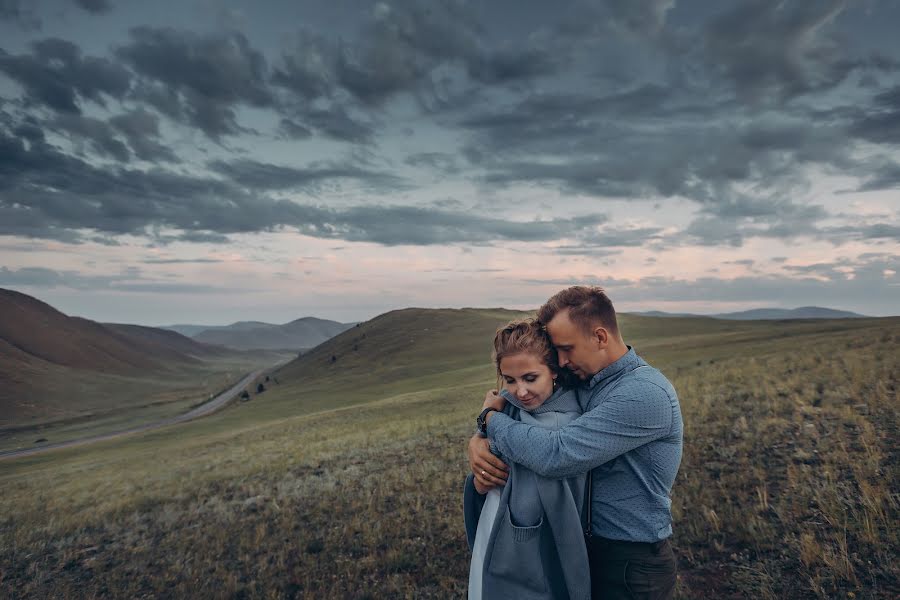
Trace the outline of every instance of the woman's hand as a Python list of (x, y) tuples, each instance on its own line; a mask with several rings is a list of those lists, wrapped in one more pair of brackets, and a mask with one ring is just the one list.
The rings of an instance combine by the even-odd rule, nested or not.
[(506, 405), (506, 401), (500, 396), (498, 390), (492, 389), (486, 394), (482, 409), (491, 408), (497, 411), (502, 411)]

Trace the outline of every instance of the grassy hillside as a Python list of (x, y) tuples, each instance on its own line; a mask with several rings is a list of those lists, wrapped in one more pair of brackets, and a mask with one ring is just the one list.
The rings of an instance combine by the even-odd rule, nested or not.
[(274, 373), (279, 382), (266, 399), (267, 409), (280, 416), (352, 405), (398, 394), (489, 380), (493, 371), (490, 363), (491, 341), (497, 328), (512, 319), (527, 314), (503, 309), (489, 310), (405, 309), (386, 313), (350, 329), (315, 348)]
[[(514, 314), (507, 311), (409, 311), (391, 312), (342, 334), (277, 372), (267, 391), (208, 419), (131, 438), (0, 463), (0, 597), (448, 598), (464, 596), (469, 558), (461, 522), (460, 484), (465, 473), (464, 445), (485, 388), (495, 381), (488, 359), (492, 331)], [(671, 378), (681, 398), (686, 427), (684, 460), (673, 495), (681, 598), (893, 598), (900, 583), (894, 552), (898, 545), (898, 410), (900, 319), (762, 323), (625, 316), (621, 324), (627, 340)]]
[(134, 325), (104, 324), (66, 315), (30, 296), (10, 290), (0, 289), (0, 450), (29, 445), (37, 439), (53, 437), (53, 442), (76, 437), (88, 430), (96, 432), (171, 415), (220, 390), (250, 370), (279, 360), (273, 353), (240, 353), (198, 342), (172, 331)]

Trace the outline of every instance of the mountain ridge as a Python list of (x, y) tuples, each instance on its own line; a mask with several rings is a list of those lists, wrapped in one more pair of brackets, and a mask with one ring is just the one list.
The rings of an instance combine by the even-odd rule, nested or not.
[(726, 313), (708, 314), (684, 313), (671, 313), (663, 311), (651, 311), (631, 312), (630, 314), (665, 318), (674, 317), (702, 317), (726, 320), (776, 320), (799, 319), (829, 319), (852, 318), (869, 318), (868, 316), (848, 311), (815, 306), (805, 306), (792, 309), (772, 308), (760, 308)]
[(277, 350), (288, 349), (296, 351), (312, 348), (342, 332), (356, 325), (356, 323), (345, 323), (309, 316), (305, 316), (280, 325), (258, 321), (241, 321), (222, 326), (198, 326), (187, 324), (161, 327), (187, 335), (195, 340), (241, 350)]

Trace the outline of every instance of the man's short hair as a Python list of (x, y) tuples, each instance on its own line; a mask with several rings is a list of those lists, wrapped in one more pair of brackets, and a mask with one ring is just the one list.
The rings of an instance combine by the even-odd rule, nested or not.
[(553, 296), (543, 305), (539, 309), (537, 314), (538, 320), (546, 326), (557, 314), (564, 310), (568, 310), (569, 319), (589, 336), (598, 325), (603, 327), (616, 336), (619, 332), (615, 310), (611, 301), (600, 286), (573, 286), (559, 292)]

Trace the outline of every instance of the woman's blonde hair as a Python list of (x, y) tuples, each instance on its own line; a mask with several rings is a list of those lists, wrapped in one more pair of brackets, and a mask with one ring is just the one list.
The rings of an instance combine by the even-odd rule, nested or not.
[(504, 357), (522, 353), (532, 354), (540, 358), (542, 362), (548, 366), (553, 374), (557, 374), (558, 383), (563, 384), (568, 382), (569, 377), (561, 378), (565, 374), (558, 364), (557, 354), (548, 335), (543, 326), (537, 319), (527, 318), (512, 321), (497, 330), (494, 339), (494, 346), (492, 357), (496, 368), (499, 387), (502, 377), (500, 362)]

